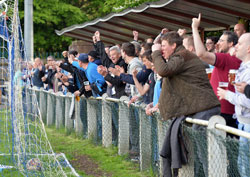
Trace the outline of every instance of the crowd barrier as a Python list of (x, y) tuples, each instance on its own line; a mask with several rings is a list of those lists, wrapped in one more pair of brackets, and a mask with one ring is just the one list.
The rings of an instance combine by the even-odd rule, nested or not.
[[(162, 120), (158, 112), (151, 116), (147, 116), (145, 112), (145, 105), (142, 104), (138, 105), (133, 104), (128, 107), (128, 97), (122, 97), (118, 99), (109, 98), (105, 96), (96, 98), (89, 98), (81, 97), (79, 103), (69, 92), (66, 96), (59, 92), (55, 93), (51, 90), (47, 91), (42, 89), (28, 88), (26, 90), (27, 112), (31, 111), (34, 114), (39, 113), (44, 123), (48, 126), (56, 126), (56, 128), (65, 128), (66, 131), (71, 132), (73, 131), (80, 136), (86, 138), (90, 138), (100, 143), (105, 147), (113, 145), (118, 146), (118, 155), (130, 154), (132, 152), (138, 152), (139, 157), (140, 169), (143, 171), (152, 169), (156, 176), (162, 176), (162, 160), (159, 155), (164, 139), (168, 127), (170, 122)], [(239, 156), (241, 155), (248, 158), (243, 158), (245, 167), (249, 167), (249, 144), (247, 149), (241, 148), (239, 140), (235, 138), (226, 137), (227, 132), (250, 139), (250, 134), (236, 129), (225, 126), (225, 120), (219, 116), (214, 116), (208, 121), (187, 118), (183, 126), (183, 135), (188, 148), (188, 165), (183, 165), (179, 172), (179, 176), (183, 177), (202, 176), (216, 177), (231, 176), (250, 176), (247, 170), (239, 170), (238, 165)], [(194, 123), (202, 126), (201, 130), (195, 130), (191, 127)], [(40, 111), (32, 110), (33, 104), (38, 104)]]

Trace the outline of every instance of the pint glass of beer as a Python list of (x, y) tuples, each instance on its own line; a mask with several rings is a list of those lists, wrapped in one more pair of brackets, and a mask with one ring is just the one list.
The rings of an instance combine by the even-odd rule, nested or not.
[(206, 72), (210, 81), (211, 77), (213, 69), (211, 68), (206, 68)]
[(230, 84), (233, 84), (231, 85), (235, 84), (235, 79), (237, 71), (238, 70), (232, 69), (230, 69), (229, 72), (229, 80)]
[(76, 96), (75, 98), (78, 103), (80, 100), (80, 96)]
[(90, 82), (88, 81), (84, 81), (84, 86), (90, 85)]
[(229, 83), (227, 82), (219, 82), (219, 87), (225, 90), (227, 90), (228, 86)]

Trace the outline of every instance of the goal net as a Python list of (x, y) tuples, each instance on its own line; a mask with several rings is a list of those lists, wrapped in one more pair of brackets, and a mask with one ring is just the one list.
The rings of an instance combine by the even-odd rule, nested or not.
[(63, 153), (58, 154), (54, 153), (46, 134), (44, 125), (40, 114), (36, 94), (27, 89), (27, 85), (30, 80), (27, 78), (28, 72), (28, 65), (31, 61), (27, 59), (25, 54), (24, 45), (18, 12), (18, 0), (0, 0), (0, 176), (61, 176), (79, 176), (72, 167)]

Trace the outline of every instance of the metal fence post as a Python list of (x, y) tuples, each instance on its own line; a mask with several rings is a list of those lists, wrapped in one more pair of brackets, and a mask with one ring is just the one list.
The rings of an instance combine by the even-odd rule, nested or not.
[(25, 102), (26, 106), (26, 112), (28, 116), (30, 116), (32, 109), (32, 105), (31, 92), (31, 88), (26, 88), (26, 104)]
[(143, 170), (147, 170), (150, 168), (152, 160), (152, 149), (151, 144), (152, 146), (151, 140), (152, 142), (151, 136), (152, 138), (151, 124), (151, 120), (152, 118), (146, 115), (145, 110), (145, 106), (140, 106), (142, 107), (138, 107), (139, 111), (140, 127), (139, 138), (140, 136), (140, 144), (139, 142), (140, 148), (140, 169)]
[[(161, 121), (163, 120), (158, 119), (158, 125), (157, 123), (158, 127), (157, 126), (158, 130), (158, 152), (161, 152), (161, 149), (163, 144), (167, 129), (167, 125), (166, 127), (167, 122), (165, 121)], [(159, 173), (161, 177), (163, 176), (162, 172), (163, 168), (163, 161), (161, 157), (160, 156), (159, 165)], [(159, 114), (158, 117), (160, 117)], [(155, 113), (158, 114), (160, 113)]]
[(53, 91), (51, 88), (48, 92), (47, 103), (47, 126), (49, 126), (54, 125), (55, 121), (54, 122), (55, 118), (54, 118), (55, 116), (55, 110), (54, 108), (55, 104), (55, 100), (54, 96)]
[(54, 95), (56, 95), (56, 109), (55, 114), (56, 118), (55, 116), (56, 122), (55, 120), (56, 128), (60, 128), (64, 127), (65, 123), (65, 98), (62, 92), (58, 92)]
[(40, 102), (39, 106), (42, 118), (44, 124), (46, 124), (47, 108), (47, 92), (43, 90), (45, 89), (41, 88), (40, 89)]
[[(75, 130), (77, 135), (79, 136), (83, 136), (83, 131), (84, 133), (83, 128), (83, 123), (81, 119), (80, 112), (80, 101), (75, 100)], [(80, 100), (82, 99), (81, 97)]]
[(39, 108), (40, 100), (40, 89), (39, 89), (36, 87), (34, 87), (34, 93), (35, 93), (38, 106)]
[(32, 119), (35, 119), (35, 116), (39, 115), (38, 114), (38, 100), (36, 92), (38, 88), (34, 86), (31, 90), (31, 95), (32, 99), (31, 97), (32, 103), (31, 101), (32, 111)]
[(104, 147), (108, 147), (112, 145), (112, 113), (111, 106), (108, 105), (107, 100), (104, 99), (107, 97), (107, 94), (105, 94), (101, 97), (103, 97), (102, 106), (102, 143)]
[(74, 119), (71, 118), (73, 117), (70, 117), (69, 112), (70, 114), (70, 110), (72, 99), (72, 97), (75, 97), (72, 95), (73, 94), (68, 92), (65, 97), (65, 127), (66, 131), (71, 132), (74, 128)]
[(227, 159), (226, 148), (223, 144), (223, 143), (216, 140), (215, 136), (219, 136), (223, 138), (227, 137), (226, 136), (226, 132), (215, 129), (215, 125), (218, 123), (223, 125), (227, 124), (226, 123), (223, 117), (219, 116), (214, 116), (210, 118), (208, 124), (208, 131), (207, 135), (208, 139), (208, 176), (211, 177), (227, 177)]
[(94, 100), (90, 100), (93, 98), (89, 98), (88, 100), (87, 98), (87, 112), (88, 118), (87, 116), (88, 128), (88, 138), (91, 139), (97, 140), (97, 110), (95, 109), (95, 105), (92, 104), (94, 103), (90, 102)]
[(118, 154), (121, 155), (128, 154), (129, 152), (129, 115), (129, 109), (127, 105), (128, 104), (124, 102), (129, 100), (129, 98), (125, 96), (123, 96), (120, 98), (119, 109), (119, 119), (118, 123), (119, 127), (118, 144)]

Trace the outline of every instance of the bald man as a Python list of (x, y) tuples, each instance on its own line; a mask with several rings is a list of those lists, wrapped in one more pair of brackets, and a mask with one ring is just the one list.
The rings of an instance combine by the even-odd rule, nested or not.
[(44, 75), (45, 71), (45, 68), (43, 64), (42, 63), (41, 59), (37, 57), (36, 59), (35, 57), (34, 67), (32, 73), (31, 71), (32, 76), (32, 80), (33, 86), (35, 86), (39, 88), (43, 87), (43, 83), (41, 79)]
[(245, 25), (243, 24), (236, 24), (234, 27), (234, 32), (237, 34), (238, 38), (243, 34), (246, 33)]
[[(238, 125), (238, 129), (250, 133), (250, 99), (248, 99), (244, 93), (240, 93), (237, 89), (235, 93), (231, 91), (218, 88), (218, 89), (217, 93), (220, 99), (224, 99), (228, 100), (231, 104), (235, 105), (235, 112), (237, 119), (239, 123)], [(236, 83), (245, 82), (250, 85), (250, 33), (246, 33), (240, 36), (237, 46), (236, 44), (236, 55), (242, 62), (238, 71), (236, 75), (236, 80), (235, 78)], [(238, 159), (238, 168), (241, 175), (242, 176), (248, 176), (250, 173), (249, 159), (250, 153), (249, 147), (250, 143), (248, 139), (240, 136), (239, 150), (243, 152), (239, 152)]]

